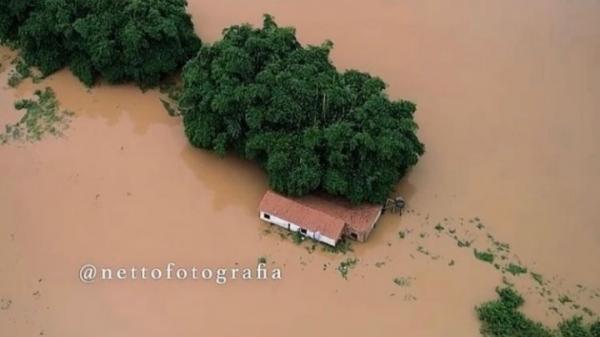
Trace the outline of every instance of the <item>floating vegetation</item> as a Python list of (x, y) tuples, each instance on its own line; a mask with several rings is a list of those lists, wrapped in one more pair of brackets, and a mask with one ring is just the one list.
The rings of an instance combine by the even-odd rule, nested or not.
[(510, 245), (506, 243), (501, 242), (495, 239), (492, 235), (488, 233), (487, 236), (489, 240), (490, 240), (496, 249), (497, 250), (501, 252), (510, 252)]
[(411, 282), (415, 279), (411, 277), (398, 277), (393, 279), (393, 282), (397, 285), (401, 287), (407, 287), (411, 286)]
[(386, 263), (387, 262), (382, 261), (380, 262), (376, 262), (375, 265), (378, 269), (379, 268), (383, 267)]
[(493, 253), (484, 251), (479, 251), (476, 249), (474, 249), (474, 256), (478, 259), (485, 262), (489, 263), (493, 263), (495, 257)]
[(530, 273), (530, 274), (535, 281), (540, 285), (544, 285), (543, 275), (533, 272)]
[[(530, 319), (518, 310), (524, 303), (523, 297), (512, 288), (509, 287), (496, 290), (500, 298), (494, 301), (488, 302), (476, 308), (476, 311), (481, 324), (481, 332), (483, 336), (490, 337), (600, 337), (600, 320), (587, 326), (583, 321), (581, 317), (577, 316), (559, 323), (558, 328), (554, 330), (546, 327), (540, 323)], [(558, 312), (557, 308), (551, 309)]]
[(8, 310), (10, 307), (12, 303), (12, 300), (10, 299), (1, 298), (0, 301), (0, 310)]
[(595, 316), (595, 314), (592, 310), (587, 307), (583, 307), (582, 310), (585, 313), (591, 317)]
[(30, 77), (34, 83), (38, 83), (42, 79), (41, 75), (37, 72), (31, 69), (29, 65), (21, 58), (16, 58), (11, 62), (14, 66), (9, 75), (7, 83), (10, 87), (14, 88), (18, 86), (22, 81)]
[(427, 250), (422, 246), (418, 246), (417, 249), (418, 252), (428, 256), (430, 255), (430, 252)]
[(562, 295), (560, 297), (559, 295), (558, 301), (562, 304), (571, 303), (574, 301), (566, 295)]
[(457, 243), (457, 246), (463, 248), (467, 247), (467, 248), (471, 246), (472, 242), (473, 241), (465, 240), (465, 241), (458, 239), (458, 237), (454, 236), (456, 237), (454, 237)]
[(513, 275), (518, 275), (522, 274), (527, 273), (527, 268), (513, 263), (509, 263), (505, 270)]
[(340, 264), (337, 269), (340, 273), (343, 278), (346, 279), (348, 275), (349, 271), (355, 267), (358, 261), (358, 259), (354, 258), (349, 258), (344, 261), (340, 262)]
[(409, 302), (416, 301), (417, 299), (414, 295), (410, 294), (406, 294), (403, 299), (405, 301)]
[(17, 101), (15, 105), (16, 110), (25, 110), (23, 117), (15, 124), (6, 124), (4, 132), (0, 134), (0, 144), (5, 144), (12, 141), (26, 141), (31, 142), (38, 141), (48, 134), (60, 137), (69, 126), (73, 113), (68, 111), (60, 111), (54, 92), (51, 88), (47, 88), (42, 91), (38, 90), (34, 93), (36, 97), (32, 99), (25, 99)]

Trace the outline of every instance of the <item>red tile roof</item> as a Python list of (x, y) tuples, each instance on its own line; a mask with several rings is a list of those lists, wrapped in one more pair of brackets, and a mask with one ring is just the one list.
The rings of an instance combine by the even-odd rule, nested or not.
[(343, 220), (332, 216), (313, 208), (308, 207), (290, 198), (288, 198), (269, 190), (265, 194), (261, 202), (259, 207), (261, 211), (273, 215), (286, 221), (288, 221), (313, 232), (317, 232), (336, 241), (341, 237), (345, 224)]
[(347, 224), (349, 228), (356, 232), (367, 232), (371, 230), (374, 223), (378, 218), (382, 209), (382, 205), (368, 204), (363, 204), (356, 206), (345, 200), (337, 198), (319, 196), (317, 195), (309, 195), (299, 199), (299, 202), (308, 207), (321, 211), (337, 218), (341, 219)]
[(261, 211), (271, 214), (314, 232), (318, 232), (328, 237), (337, 241), (341, 236), (346, 225), (351, 229), (357, 232), (367, 232), (371, 230), (373, 224), (377, 219), (380, 214), (382, 207), (378, 205), (366, 204), (358, 206), (354, 206), (348, 202), (340, 199), (329, 197), (313, 195), (297, 198), (286, 197), (269, 190), (265, 194), (261, 202), (259, 207)]

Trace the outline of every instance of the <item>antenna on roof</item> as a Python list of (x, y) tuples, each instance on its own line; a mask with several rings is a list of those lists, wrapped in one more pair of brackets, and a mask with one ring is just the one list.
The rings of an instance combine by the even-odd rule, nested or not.
[(389, 198), (388, 198), (384, 206), (383, 210), (385, 211), (389, 211), (392, 213), (397, 213), (402, 214), (402, 210), (403, 210), (406, 204), (405, 200), (400, 196), (398, 196), (393, 199)]

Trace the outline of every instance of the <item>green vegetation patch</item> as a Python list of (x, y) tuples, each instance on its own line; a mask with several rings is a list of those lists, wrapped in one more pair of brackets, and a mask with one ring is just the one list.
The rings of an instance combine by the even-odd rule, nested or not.
[(10, 87), (14, 88), (18, 86), (21, 82), (27, 78), (31, 77), (34, 83), (38, 83), (41, 79), (41, 76), (32, 70), (26, 62), (20, 58), (16, 58), (11, 62), (14, 66), (14, 69), (11, 70), (7, 83)]
[(337, 269), (340, 273), (343, 278), (346, 279), (348, 275), (349, 271), (355, 267), (358, 261), (358, 259), (354, 258), (349, 258), (344, 261), (340, 262), (340, 264)]
[(186, 12), (186, 0), (124, 0), (120, 1), (106, 0), (57, 0), (53, 1), (39, 0), (4, 0), (0, 6), (0, 40), (13, 43), (21, 51), (21, 55), (29, 65), (38, 67), (45, 76), (65, 67), (69, 68), (85, 85), (92, 86), (99, 77), (110, 83), (134, 82), (143, 87), (154, 86), (164, 77), (175, 72), (196, 54), (201, 44), (199, 38), (195, 35), (191, 18)]
[(410, 277), (398, 277), (393, 279), (393, 282), (397, 285), (401, 287), (408, 287), (410, 286), (412, 282), (412, 278)]
[(485, 251), (479, 251), (476, 249), (474, 249), (474, 256), (478, 259), (485, 262), (489, 263), (493, 263), (495, 257), (493, 253)]
[(481, 332), (483, 336), (490, 337), (600, 337), (600, 321), (586, 326), (581, 317), (577, 316), (562, 322), (558, 325), (558, 329), (553, 330), (544, 326), (540, 323), (532, 320), (528, 318), (518, 310), (524, 303), (524, 298), (511, 287), (496, 289), (500, 298), (477, 307), (476, 311), (481, 324)]
[(54, 92), (50, 87), (43, 90), (36, 90), (34, 99), (24, 99), (16, 102), (14, 107), (18, 110), (24, 110), (26, 114), (15, 124), (9, 124), (5, 126), (5, 131), (0, 136), (0, 143), (3, 144), (13, 141), (26, 141), (31, 142), (38, 141), (48, 134), (55, 136), (62, 136), (64, 130), (68, 128), (73, 114), (67, 111), (60, 111)]
[(505, 270), (513, 275), (518, 275), (523, 274), (528, 272), (527, 268), (513, 263), (509, 263)]
[(538, 284), (543, 286), (544, 284), (544, 280), (542, 275), (534, 272), (531, 272), (530, 274), (532, 277)]
[(193, 146), (211, 150), (221, 155), (232, 152), (259, 163), (267, 174), (270, 187), (283, 194), (299, 196), (318, 190), (346, 198), (354, 203), (368, 202), (383, 203), (399, 180), (424, 152), (424, 146), (416, 136), (417, 125), (414, 119), (416, 104), (403, 100), (391, 101), (385, 92), (386, 84), (382, 80), (367, 73), (351, 70), (341, 72), (333, 65), (329, 55), (334, 45), (328, 41), (319, 46), (302, 46), (297, 39), (294, 27), (280, 28), (271, 16), (266, 15), (262, 28), (256, 29), (249, 25), (235, 25), (224, 30), (223, 38), (211, 45), (203, 46), (197, 56), (185, 65), (183, 72), (183, 92), (179, 105), (182, 111), (186, 135)]

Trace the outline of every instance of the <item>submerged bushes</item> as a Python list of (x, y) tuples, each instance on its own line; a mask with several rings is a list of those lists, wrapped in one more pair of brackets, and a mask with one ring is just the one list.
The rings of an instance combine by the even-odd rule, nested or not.
[[(125, 0), (121, 1), (103, 0), (39, 0), (26, 10), (19, 6), (7, 15), (2, 14), (2, 23), (7, 22), (5, 30), (3, 23), (3, 39), (13, 40), (21, 50), (23, 58), (31, 65), (36, 66), (46, 75), (68, 66), (81, 81), (90, 87), (99, 76), (111, 83), (119, 83), (132, 81), (144, 87), (156, 85), (161, 78), (174, 72), (197, 52), (201, 44), (194, 32), (190, 16), (185, 12), (186, 0)], [(12, 0), (8, 2), (19, 4), (23, 1)], [(26, 11), (28, 15), (25, 20), (21, 17)]]
[(600, 320), (590, 325), (585, 325), (581, 317), (574, 317), (560, 323), (557, 330), (552, 330), (543, 326), (543, 325), (528, 318), (517, 310), (525, 303), (520, 294), (511, 288), (496, 289), (500, 299), (486, 303), (476, 308), (478, 317), (482, 324), (481, 331), (484, 336), (491, 337), (600, 337)]
[(353, 70), (339, 73), (328, 57), (333, 44), (328, 42), (319, 47), (304, 47), (297, 41), (294, 28), (279, 28), (271, 16), (265, 16), (263, 29), (255, 29), (248, 25), (233, 26), (225, 30), (223, 39), (211, 46), (204, 46), (196, 57), (183, 70), (184, 89), (180, 104), (183, 111), (186, 134), (193, 145), (212, 150), (222, 155), (233, 150), (249, 159), (255, 160), (267, 170), (271, 187), (277, 191), (292, 195), (302, 195), (315, 190), (324, 190), (334, 195), (342, 196), (354, 202), (383, 202), (407, 169), (416, 163), (424, 148), (415, 135), (417, 126), (413, 119), (416, 105), (407, 101), (391, 101), (384, 92), (385, 83), (377, 77)]

